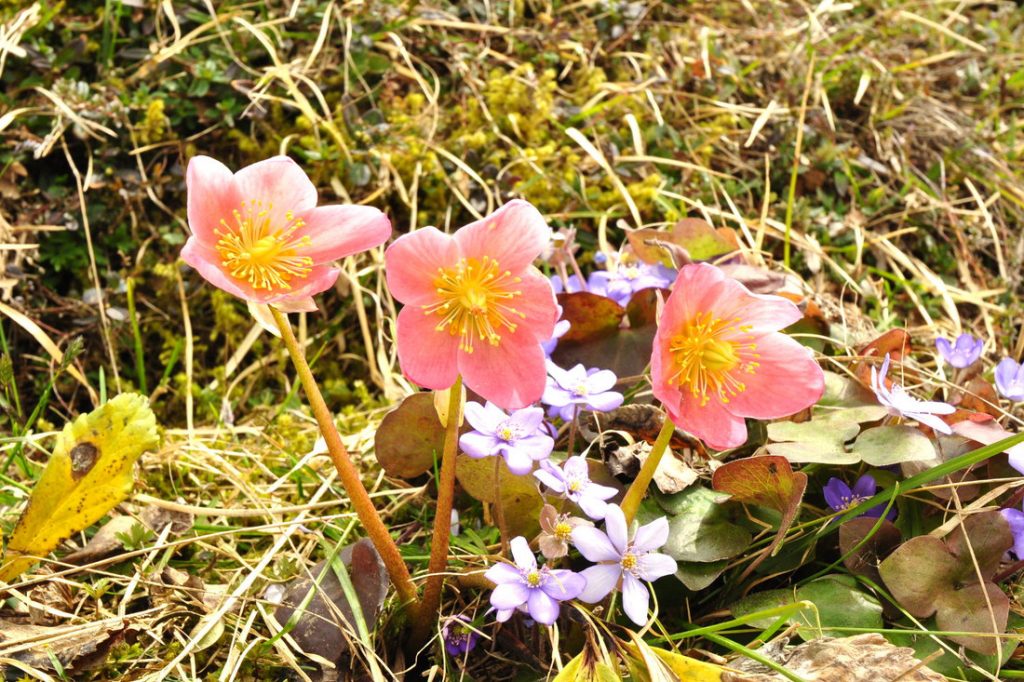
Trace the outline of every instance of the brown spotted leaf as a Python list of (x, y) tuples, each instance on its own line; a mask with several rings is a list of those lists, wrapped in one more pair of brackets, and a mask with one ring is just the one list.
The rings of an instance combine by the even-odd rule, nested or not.
[(155, 418), (145, 397), (137, 394), (122, 394), (66, 425), (58, 438), (53, 452), (8, 543), (0, 567), (0, 581), (10, 581), (58, 546), (63, 540), (95, 523), (131, 493), (134, 483), (133, 466), (142, 453), (157, 446), (159, 440)]

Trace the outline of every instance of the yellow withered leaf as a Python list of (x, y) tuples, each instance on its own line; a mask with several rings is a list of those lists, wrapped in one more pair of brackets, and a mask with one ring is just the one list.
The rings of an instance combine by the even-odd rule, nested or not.
[(0, 567), (0, 580), (9, 582), (57, 547), (60, 542), (96, 522), (131, 493), (134, 481), (133, 466), (142, 453), (157, 446), (159, 440), (155, 417), (145, 397), (130, 393), (117, 396), (90, 413), (82, 415), (67, 425), (58, 437), (53, 453), (36, 485), (8, 543)]

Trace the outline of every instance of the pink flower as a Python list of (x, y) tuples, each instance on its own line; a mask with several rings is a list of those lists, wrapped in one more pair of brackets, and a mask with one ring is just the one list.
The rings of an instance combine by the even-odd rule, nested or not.
[(817, 402), (824, 390), (824, 376), (809, 350), (778, 331), (803, 317), (794, 303), (780, 297), (754, 294), (713, 266), (704, 263), (684, 265), (664, 306), (656, 334), (651, 366), (653, 393), (663, 404), (674, 422), (718, 450), (742, 445), (748, 436), (743, 418), (770, 419), (791, 415)]
[(340, 271), (331, 262), (381, 244), (391, 235), (390, 220), (379, 210), (368, 206), (346, 205), (317, 207), (317, 189), (297, 164), (286, 156), (277, 156), (246, 167), (233, 174), (225, 165), (205, 155), (191, 158), (186, 175), (188, 223), (192, 233), (182, 251), (182, 258), (212, 284), (253, 304), (272, 304), (284, 312), (316, 310), (312, 296), (333, 286)]
[(392, 295), (405, 305), (397, 318), (397, 351), (404, 375), (424, 387), (438, 390), (450, 387), (461, 372), (466, 386), (503, 409), (518, 409), (539, 400), (544, 390), (546, 377), (545, 358), (541, 343), (551, 338), (558, 315), (552, 284), (531, 264), (549, 242), (551, 232), (539, 211), (526, 201), (511, 201), (493, 213), (448, 235), (430, 226), (399, 237), (385, 252), (387, 282)]

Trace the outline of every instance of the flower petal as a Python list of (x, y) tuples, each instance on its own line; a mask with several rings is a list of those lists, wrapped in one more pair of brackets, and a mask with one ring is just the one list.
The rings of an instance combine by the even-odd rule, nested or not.
[(633, 548), (636, 553), (652, 552), (664, 546), (668, 539), (669, 533), (669, 524), (667, 518), (663, 516), (649, 523), (642, 526), (637, 530), (633, 540)]
[(220, 267), (220, 259), (217, 253), (204, 245), (193, 235), (187, 241), (181, 252), (181, 258), (211, 284), (239, 298), (257, 303), (266, 303), (266, 296), (258, 294), (246, 283), (238, 281), (228, 276)]
[(590, 518), (599, 521), (605, 519), (609, 505), (599, 498), (588, 495), (578, 493), (574, 495), (572, 493), (569, 497), (574, 500), (583, 512)]
[(579, 574), (565, 569), (551, 570), (549, 578), (542, 586), (543, 590), (554, 599), (562, 601), (576, 598), (582, 592), (586, 585), (586, 579)]
[(512, 448), (506, 446), (499, 448), (503, 451), (504, 457), (510, 472), (515, 475), (528, 475), (533, 468), (534, 461), (529, 454), (518, 448)]
[(467, 422), (477, 431), (484, 434), (494, 434), (498, 426), (507, 416), (499, 410), (500, 415), (496, 415), (490, 408), (490, 403), (486, 406), (474, 401), (468, 401), (464, 407), (464, 415)]
[(491, 605), (499, 609), (505, 609), (514, 608), (522, 604), (528, 600), (531, 592), (536, 590), (530, 590), (523, 582), (515, 583), (510, 582), (500, 584), (492, 591), (490, 599)]
[(617, 392), (609, 391), (601, 393), (593, 393), (587, 396), (586, 401), (586, 405), (588, 409), (595, 411), (607, 412), (617, 408), (622, 405), (624, 398), (623, 394)]
[(438, 302), (437, 288), (435, 282), (439, 269), (456, 266), (459, 259), (459, 250), (454, 238), (441, 232), (433, 227), (426, 227), (404, 235), (395, 240), (385, 251), (385, 269), (388, 288), (394, 298), (407, 305), (426, 305)]
[(517, 274), (531, 264), (541, 253), (550, 241), (552, 232), (540, 212), (528, 202), (521, 200), (512, 200), (482, 219), (464, 226), (454, 234), (463, 256), (480, 260), (486, 256), (497, 261), (501, 269)]
[(618, 563), (602, 563), (585, 569), (579, 573), (586, 579), (586, 585), (582, 592), (578, 595), (578, 599), (587, 603), (595, 603), (601, 600), (614, 590), (622, 574), (621, 568)]
[(649, 600), (649, 592), (642, 582), (628, 572), (623, 575), (622, 596), (622, 604), (623, 610), (630, 619), (639, 626), (643, 626), (647, 623)]
[(728, 411), (735, 415), (760, 419), (772, 419), (792, 415), (816, 403), (824, 393), (824, 375), (810, 350), (784, 334), (774, 333), (756, 338), (758, 366), (750, 373), (736, 373), (734, 377), (746, 385), (746, 389), (729, 398)]
[(649, 581), (653, 581), (676, 572), (678, 568), (676, 560), (670, 556), (664, 554), (652, 552), (639, 558), (639, 568), (638, 572), (643, 579)]
[(275, 156), (250, 165), (235, 173), (234, 178), (238, 193), (242, 201), (261, 201), (263, 209), (268, 211), (271, 224), (283, 226), (289, 222), (285, 214), (289, 212), (297, 215), (315, 207), (317, 202), (317, 190), (306, 174), (296, 162), (287, 156)]
[(304, 212), (298, 216), (305, 224), (297, 234), (310, 237), (311, 245), (303, 248), (300, 255), (312, 257), (315, 263), (331, 262), (377, 246), (385, 242), (391, 234), (391, 223), (387, 216), (378, 209), (369, 206), (351, 205), (333, 205), (313, 208)]
[(602, 393), (606, 391), (610, 391), (615, 385), (618, 379), (614, 372), (610, 370), (599, 370), (587, 376), (586, 383), (587, 389), (589, 393)]
[(522, 583), (522, 575), (520, 571), (512, 565), (507, 563), (495, 563), (485, 572), (484, 577), (497, 584), (510, 583), (508, 582)]
[[(700, 404), (701, 399), (688, 391), (683, 391), (681, 395), (682, 399), (682, 407), (678, 415), (673, 415), (671, 409), (668, 410), (674, 422), (681, 425), (688, 431), (714, 449), (721, 450), (737, 447), (746, 442), (747, 430), (743, 418), (732, 413), (717, 398), (712, 398), (704, 405)], [(660, 398), (655, 391), (655, 396)]]
[(593, 527), (581, 526), (574, 528), (571, 535), (573, 544), (587, 560), (594, 562), (606, 561), (619, 562), (622, 554), (613, 545), (605, 532)]
[(532, 337), (538, 344), (546, 341), (554, 335), (555, 326), (559, 316), (557, 302), (549, 280), (534, 267), (530, 267), (520, 275), (521, 280), (515, 288), (521, 293), (508, 304), (523, 316), (517, 320), (517, 334)]
[(193, 236), (202, 243), (212, 249), (220, 239), (215, 232), (224, 230), (220, 223), (224, 220), (234, 227), (235, 221), (232, 212), (241, 208), (242, 200), (237, 191), (232, 172), (222, 163), (208, 156), (199, 155), (190, 159), (186, 174), (188, 224)]
[(628, 528), (623, 511), (618, 505), (608, 505), (605, 518), (606, 529), (610, 541), (617, 551), (619, 558), (624, 554), (629, 541), (628, 534)]
[(433, 316), (425, 315), (422, 310), (414, 306), (407, 306), (400, 311), (397, 320), (397, 347), (401, 369), (406, 377), (423, 387), (438, 390), (446, 389), (453, 385), (458, 374), (457, 356), (458, 348), (458, 339), (445, 332), (436, 332)]
[(530, 591), (528, 602), (528, 607), (531, 618), (540, 623), (546, 625), (552, 625), (557, 619), (560, 608), (559, 602), (553, 599), (541, 589), (534, 589)]
[(517, 566), (521, 569), (525, 571), (531, 570), (537, 567), (536, 557), (530, 549), (528, 541), (522, 536), (518, 536), (510, 541), (510, 546), (511, 552)]
[(491, 435), (480, 433), (475, 431), (471, 431), (460, 436), (459, 441), (459, 447), (465, 454), (473, 458), (479, 459), (497, 454), (500, 443), (500, 441)]
[(564, 480), (560, 478), (555, 474), (548, 470), (544, 469), (538, 469), (532, 473), (539, 481), (552, 490), (557, 493), (564, 493), (566, 489)]
[[(538, 342), (516, 332), (503, 335), (501, 341), (495, 346), (485, 343), (479, 343), (471, 354), (460, 350), (457, 357), (458, 370), (462, 373), (465, 385), (486, 399), (505, 409), (521, 408), (538, 401), (544, 392), (546, 377), (543, 351)], [(422, 339), (417, 343), (424, 344)]]

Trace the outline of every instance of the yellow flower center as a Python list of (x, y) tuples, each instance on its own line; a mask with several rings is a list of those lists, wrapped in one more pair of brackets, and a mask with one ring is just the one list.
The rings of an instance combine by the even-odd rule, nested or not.
[(527, 583), (531, 587), (536, 587), (540, 585), (541, 581), (541, 575), (539, 571), (535, 569), (526, 574), (525, 578)]
[(736, 372), (754, 373), (759, 365), (755, 358), (761, 357), (755, 352), (756, 344), (749, 342), (751, 327), (739, 324), (741, 320), (721, 320), (713, 317), (708, 313), (700, 313), (682, 331), (671, 338), (669, 348), (674, 364), (674, 372), (668, 380), (682, 388), (688, 388), (692, 395), (700, 397), (703, 407), (713, 394), (724, 403), (729, 403), (729, 398), (745, 390), (746, 385), (735, 377)]
[(554, 529), (554, 535), (561, 540), (568, 540), (571, 536), (572, 528), (570, 524), (564, 521), (557, 524)]
[(638, 563), (638, 559), (636, 555), (631, 553), (627, 553), (622, 556), (621, 561), (621, 565), (623, 569), (631, 571), (635, 569)]
[(294, 233), (304, 225), (304, 221), (295, 218), (291, 211), (285, 213), (286, 223), (282, 226), (271, 225), (271, 205), (263, 206), (261, 201), (242, 202), (241, 209), (232, 210), (234, 225), (223, 219), (219, 222), (223, 230), (214, 231), (219, 238), (215, 248), (222, 258), (221, 263), (231, 277), (248, 283), (256, 290), (291, 289), (291, 280), (307, 278), (312, 269), (313, 261), (310, 257), (298, 255), (298, 251), (311, 245), (309, 236), (295, 237)]
[(435, 283), (440, 302), (423, 307), (426, 314), (437, 314), (441, 318), (435, 327), (436, 331), (448, 330), (451, 335), (460, 337), (460, 349), (468, 353), (473, 353), (475, 342), (480, 341), (494, 346), (498, 345), (505, 331), (513, 333), (517, 326), (515, 318), (525, 319), (525, 315), (511, 305), (511, 301), (522, 293), (516, 286), (522, 278), (512, 276), (511, 272), (501, 270), (497, 261), (485, 255), (482, 260), (463, 258), (454, 267), (440, 268)]

